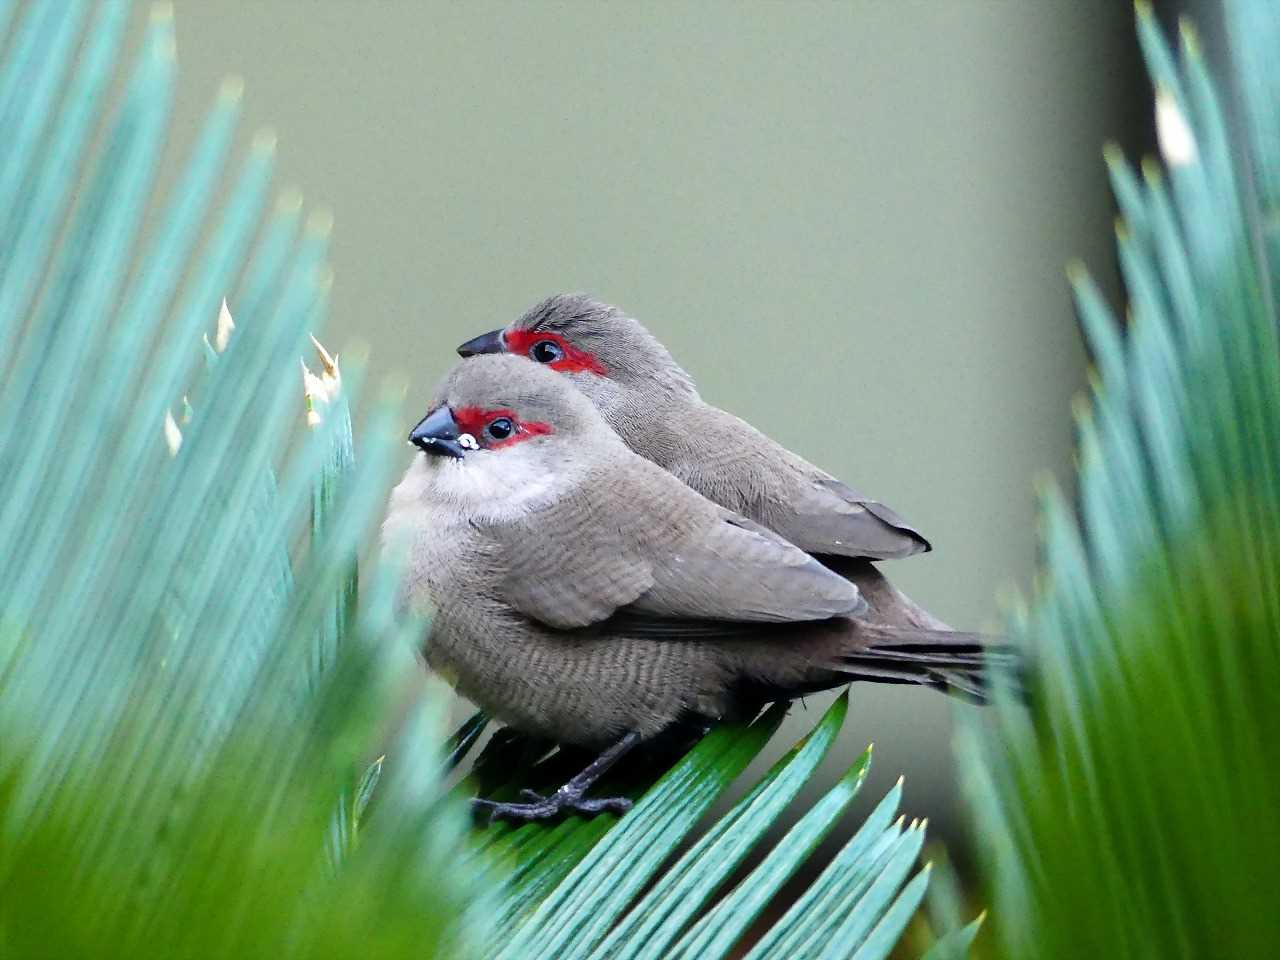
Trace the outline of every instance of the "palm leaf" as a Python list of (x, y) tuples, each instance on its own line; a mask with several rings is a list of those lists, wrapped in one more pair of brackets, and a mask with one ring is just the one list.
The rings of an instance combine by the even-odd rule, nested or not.
[[(870, 748), (784, 835), (753, 869), (731, 886), (743, 862), (811, 778), (842, 726), (848, 695), (838, 698), (811, 732), (680, 856), (674, 856), (709, 809), (770, 740), (787, 709), (778, 705), (746, 725), (724, 725), (712, 731), (652, 784), (653, 772), (626, 767), (598, 789), (641, 798), (626, 817), (569, 818), (557, 824), (482, 824), (476, 832), (481, 857), (512, 866), (499, 895), (499, 935), (488, 955), (500, 958), (549, 957), (613, 958), (724, 957), (740, 949), (756, 918), (834, 826), (860, 787), (870, 763)], [(925, 893), (927, 869), (908, 882), (923, 842), (924, 823), (894, 821), (903, 790), (897, 785), (803, 895), (754, 941), (750, 957), (887, 957)], [(545, 746), (517, 738), (496, 738), (476, 762), (476, 777), (485, 793), (506, 796), (528, 783), (556, 785), (567, 770)], [(474, 717), (455, 738), (459, 740), (479, 722)]]
[(1129, 302), (1129, 324), (1121, 325), (1082, 270), (1073, 275), (1079, 311), (1097, 369), (1089, 401), (1078, 409), (1080, 462), (1077, 516), (1057, 490), (1044, 495), (1044, 583), (1029, 611), (1014, 615), (1014, 631), (1038, 649), (1043, 667), (1029, 715), (1006, 703), (996, 730), (968, 729), (964, 757), (994, 902), (993, 918), (1001, 955), (1012, 957), (1185, 957), (1269, 955), (1280, 934), (1273, 892), (1280, 887), (1280, 834), (1270, 826), (1280, 795), (1280, 725), (1274, 703), (1280, 675), (1280, 356), (1277, 341), (1275, 212), (1280, 171), (1274, 58), (1280, 15), (1274, 4), (1241, 0), (1229, 4), (1237, 85), (1244, 95), (1243, 138), (1230, 136), (1194, 32), (1185, 27), (1177, 55), (1167, 46), (1149, 9), (1140, 6), (1137, 28), (1154, 86), (1165, 170), (1150, 161), (1134, 172), (1113, 149), (1106, 156), (1124, 220), (1117, 237)]
[[(84, 147), (120, 43), (127, 4), (100, 5), (77, 59), (72, 57), (89, 4), (27, 4), (0, 75), (0, 342), (9, 346), (0, 393), (7, 411), (0, 450), (0, 740), (0, 939), (6, 956), (355, 955), (386, 948), (418, 955), (464, 956), (485, 924), (479, 872), (456, 867), (466, 841), (465, 810), (443, 791), (439, 693), (418, 703), (391, 749), (376, 811), (367, 810), (374, 776), (359, 779), (412, 670), (407, 625), (394, 616), (394, 572), (375, 571), (365, 603), (356, 603), (352, 559), (377, 511), (399, 419), (393, 401), (378, 400), (356, 459), (345, 405), (358, 393), (360, 370), (351, 368), (327, 418), (286, 462), (276, 457), (300, 411), (296, 358), (324, 313), (324, 220), (298, 235), (299, 203), (285, 197), (250, 255), (270, 176), (271, 142), (256, 142), (200, 255), (194, 251), (224, 168), (238, 110), (238, 89), (224, 88), (149, 241), (138, 243), (172, 98), (173, 26), (163, 13), (154, 18), (125, 94), (81, 189)], [(201, 373), (199, 340), (228, 290), (240, 327)], [(190, 420), (163, 442), (163, 415), (190, 389)], [(326, 846), (343, 799), (351, 798), (351, 842)], [(298, 552), (297, 533), (311, 526), (310, 549)]]

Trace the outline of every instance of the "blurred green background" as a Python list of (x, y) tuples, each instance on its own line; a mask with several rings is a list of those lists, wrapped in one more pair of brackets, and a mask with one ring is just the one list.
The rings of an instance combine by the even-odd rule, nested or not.
[[(865, 0), (845, 3), (477, 4), (280, 0), (252, 3), (176, 2), (180, 80), (169, 179), (224, 74), (246, 78), (248, 131), (265, 124), (278, 131), (281, 177), (335, 212), (333, 314), (324, 338), (331, 348), (367, 342), (374, 374), (407, 378), (406, 430), (465, 338), (503, 324), (547, 293), (584, 289), (639, 316), (698, 380), (703, 395), (906, 515), (934, 541), (934, 553), (883, 567), (907, 593), (959, 628), (998, 629), (998, 594), (1029, 581), (1035, 554), (1034, 475), (1047, 468), (1066, 480), (1070, 455), (1069, 397), (1083, 382), (1084, 362), (1062, 269), (1075, 256), (1110, 276), (1112, 210), (1099, 149), (1107, 138), (1133, 149), (1144, 144), (1148, 122), (1129, 3)], [(870, 739), (878, 744), (866, 804), (905, 772), (907, 811), (930, 817), (943, 837), (960, 835), (950, 735), (955, 706), (932, 693), (860, 686), (828, 775), (844, 768)], [(796, 735), (814, 722), (826, 698), (793, 722)]]

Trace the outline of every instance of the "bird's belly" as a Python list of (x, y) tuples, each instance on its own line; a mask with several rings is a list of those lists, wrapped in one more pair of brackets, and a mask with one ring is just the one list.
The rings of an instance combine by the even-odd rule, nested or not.
[(692, 714), (717, 717), (723, 710), (725, 683), (707, 645), (641, 641), (629, 638), (595, 637), (544, 630), (522, 621), (510, 622), (506, 630), (485, 631), (438, 614), (426, 649), (427, 661), (461, 693), (491, 715), (518, 730), (559, 742), (591, 747), (604, 747), (631, 730), (649, 738)]

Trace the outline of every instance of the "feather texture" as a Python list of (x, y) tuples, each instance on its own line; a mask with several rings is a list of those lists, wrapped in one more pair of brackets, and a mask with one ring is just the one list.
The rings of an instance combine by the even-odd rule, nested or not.
[[(550, 431), (515, 445), (468, 451), (461, 458), (419, 455), (393, 495), (383, 542), (406, 544), (409, 556), (408, 601), (434, 613), (426, 659), (483, 708), (518, 729), (564, 743), (603, 747), (630, 730), (650, 737), (692, 715), (709, 719), (740, 713), (765, 699), (784, 699), (858, 679), (920, 684), (981, 696), (984, 649), (972, 635), (887, 627), (848, 616), (862, 609), (858, 588), (776, 534), (707, 500), (662, 469), (629, 450), (567, 378), (518, 358), (492, 354), (460, 363), (436, 393), (435, 406), (500, 406), (549, 424)], [(532, 502), (520, 492), (538, 477), (540, 497)]]

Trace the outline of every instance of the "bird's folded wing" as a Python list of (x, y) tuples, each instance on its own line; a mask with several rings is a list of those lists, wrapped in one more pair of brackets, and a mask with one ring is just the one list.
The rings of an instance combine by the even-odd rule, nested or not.
[(789, 622), (860, 613), (864, 604), (855, 587), (788, 542), (748, 520), (711, 503), (660, 468), (635, 456), (547, 506), (518, 519), (486, 527), (504, 567), (503, 597), (525, 615), (557, 628), (583, 627), (606, 620), (624, 607), (631, 617), (651, 617), (669, 621)]
[(891, 509), (879, 502), (865, 497), (834, 478), (819, 474), (804, 493), (791, 499), (772, 521), (778, 532), (809, 552), (875, 559), (891, 559), (907, 557), (931, 549), (928, 541)]
[(631, 612), (643, 612), (666, 618), (760, 622), (806, 621), (859, 613), (865, 605), (853, 584), (831, 572), (801, 550), (754, 522), (718, 507), (717, 518), (675, 552), (654, 558), (652, 587), (629, 606)]

